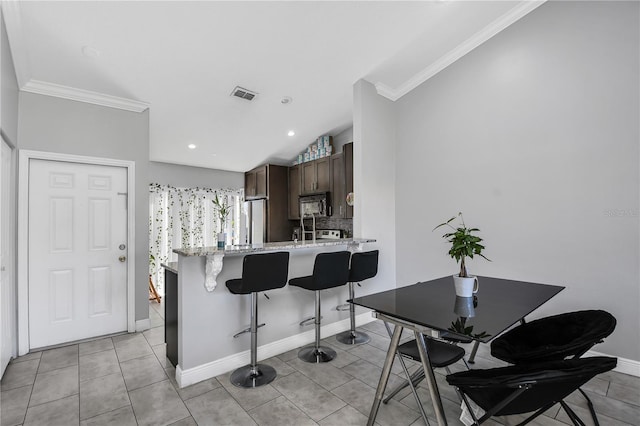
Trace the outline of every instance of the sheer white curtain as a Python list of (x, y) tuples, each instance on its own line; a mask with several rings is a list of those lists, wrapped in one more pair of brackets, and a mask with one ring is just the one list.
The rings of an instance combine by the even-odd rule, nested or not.
[[(155, 285), (160, 293), (164, 295), (164, 270), (160, 264), (178, 260), (176, 255), (172, 250), (178, 248), (203, 247), (216, 246), (218, 232), (226, 232), (226, 245), (239, 244), (244, 196), (243, 190), (200, 188), (180, 188), (152, 183), (149, 188), (149, 234), (150, 274)], [(222, 204), (227, 204), (231, 210), (222, 230), (218, 210), (212, 202), (217, 195)]]

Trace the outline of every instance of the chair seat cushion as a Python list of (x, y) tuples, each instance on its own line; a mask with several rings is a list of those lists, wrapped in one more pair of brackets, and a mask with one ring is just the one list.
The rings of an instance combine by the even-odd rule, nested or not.
[(586, 310), (557, 315), (535, 320), (517, 327), (496, 338), (491, 344), (491, 354), (495, 357), (504, 361), (515, 364), (553, 360), (561, 360), (570, 356), (580, 356), (600, 340), (612, 333), (616, 325), (616, 319), (606, 311), (598, 310)]
[(234, 294), (249, 294), (252, 292), (247, 290), (243, 289), (243, 283), (242, 279), (232, 279), (226, 281), (226, 285), (229, 291)]
[(293, 278), (289, 280), (289, 285), (303, 288), (309, 290), (316, 290), (313, 284), (314, 284), (313, 280), (313, 276), (305, 276), (303, 277)]
[[(465, 354), (465, 350), (458, 346), (443, 342), (427, 337), (425, 338), (427, 349), (431, 364), (435, 368), (441, 368), (452, 364), (463, 358)], [(398, 349), (402, 355), (418, 362), (421, 360), (416, 340), (412, 340), (399, 345)]]

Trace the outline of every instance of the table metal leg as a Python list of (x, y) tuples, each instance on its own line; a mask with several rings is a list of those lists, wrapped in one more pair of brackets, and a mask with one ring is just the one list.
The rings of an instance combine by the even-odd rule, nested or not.
[(381, 404), (391, 371), (403, 328), (402, 326), (396, 325), (392, 336), (390, 345), (386, 357), (376, 392), (372, 408), (368, 419), (367, 426), (374, 426), (375, 421), (380, 404)]
[[(417, 393), (416, 386), (414, 383), (415, 378), (410, 374), (403, 359), (401, 354), (396, 350), (397, 357), (402, 367), (406, 377), (407, 377), (407, 381), (406, 385), (410, 387), (422, 416), (424, 421), (425, 421), (425, 425), (429, 425), (429, 422), (423, 406), (421, 402)], [(385, 404), (396, 394), (405, 387), (401, 385), (390, 395), (383, 401)], [(390, 338), (392, 337), (392, 333), (389, 326), (387, 322), (384, 322), (385, 327)], [(420, 381), (418, 380), (416, 384)]]
[(426, 345), (425, 339), (422, 333), (415, 331), (414, 332), (423, 367), (426, 381), (429, 387), (429, 390), (437, 420), (439, 426), (446, 426), (447, 424), (441, 399), (432, 367), (430, 361)]

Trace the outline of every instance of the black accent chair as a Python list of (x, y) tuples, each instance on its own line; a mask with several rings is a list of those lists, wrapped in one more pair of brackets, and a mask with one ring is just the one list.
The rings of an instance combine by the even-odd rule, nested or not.
[[(356, 252), (352, 254), (348, 281), (349, 295), (350, 300), (354, 299), (354, 284), (374, 277), (377, 276), (379, 252), (378, 250), (364, 252)], [(355, 305), (349, 302), (350, 320), (350, 330), (337, 334), (336, 339), (341, 343), (350, 345), (361, 344), (369, 342), (370, 338), (366, 333), (356, 330), (355, 321)]]
[(315, 326), (315, 345), (310, 347), (303, 348), (299, 351), (298, 356), (302, 361), (313, 363), (319, 363), (331, 361), (336, 356), (336, 352), (331, 348), (320, 346), (321, 307), (320, 298), (320, 291), (327, 289), (341, 286), (346, 284), (349, 276), (349, 263), (351, 255), (350, 251), (339, 251), (341, 252), (321, 253), (316, 256), (314, 263), (313, 274), (309, 276), (294, 278), (288, 281), (290, 285), (313, 291), (315, 291), (315, 316), (302, 321), (299, 325), (304, 325), (308, 322), (313, 319)]
[[(495, 339), (491, 344), (491, 354), (497, 358), (515, 365), (521, 365), (569, 358), (578, 359), (596, 344), (601, 342), (614, 331), (617, 322), (614, 316), (604, 310), (583, 310), (546, 317), (526, 323), (512, 329)], [(586, 399), (595, 425), (599, 425), (592, 402), (585, 392), (578, 389)]]
[[(446, 379), (449, 384), (455, 387), (462, 397), (476, 425), (482, 424), (493, 416), (504, 416), (534, 412), (518, 425), (526, 425), (557, 403), (561, 405), (575, 426), (585, 426), (579, 416), (562, 400), (597, 375), (615, 368), (618, 359), (609, 357), (593, 357), (587, 358), (529, 364), (482, 370), (470, 370), (448, 375)], [(469, 398), (485, 411), (484, 415), (477, 417), (470, 405)]]
[(258, 292), (284, 287), (287, 283), (289, 256), (289, 252), (276, 252), (263, 254), (250, 254), (245, 256), (243, 260), (242, 279), (233, 279), (226, 281), (226, 285), (231, 293), (241, 295), (251, 294), (251, 320), (250, 327), (236, 334), (234, 338), (247, 332), (251, 332), (251, 357), (250, 364), (237, 369), (231, 374), (230, 382), (239, 387), (250, 388), (265, 385), (274, 380), (277, 374), (274, 368), (268, 365), (257, 363), (257, 329), (265, 324), (258, 325)]

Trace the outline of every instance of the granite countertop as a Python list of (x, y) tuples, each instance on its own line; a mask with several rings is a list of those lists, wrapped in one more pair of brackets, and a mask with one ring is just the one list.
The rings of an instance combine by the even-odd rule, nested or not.
[(173, 249), (175, 253), (185, 256), (203, 256), (221, 254), (225, 256), (230, 255), (237, 255), (268, 251), (289, 250), (311, 248), (354, 244), (371, 243), (376, 241), (375, 239), (361, 238), (345, 238), (341, 239), (333, 240), (300, 241), (296, 242), (292, 241), (274, 242), (261, 244), (249, 245), (226, 246), (224, 250), (216, 247), (202, 247), (182, 249)]

